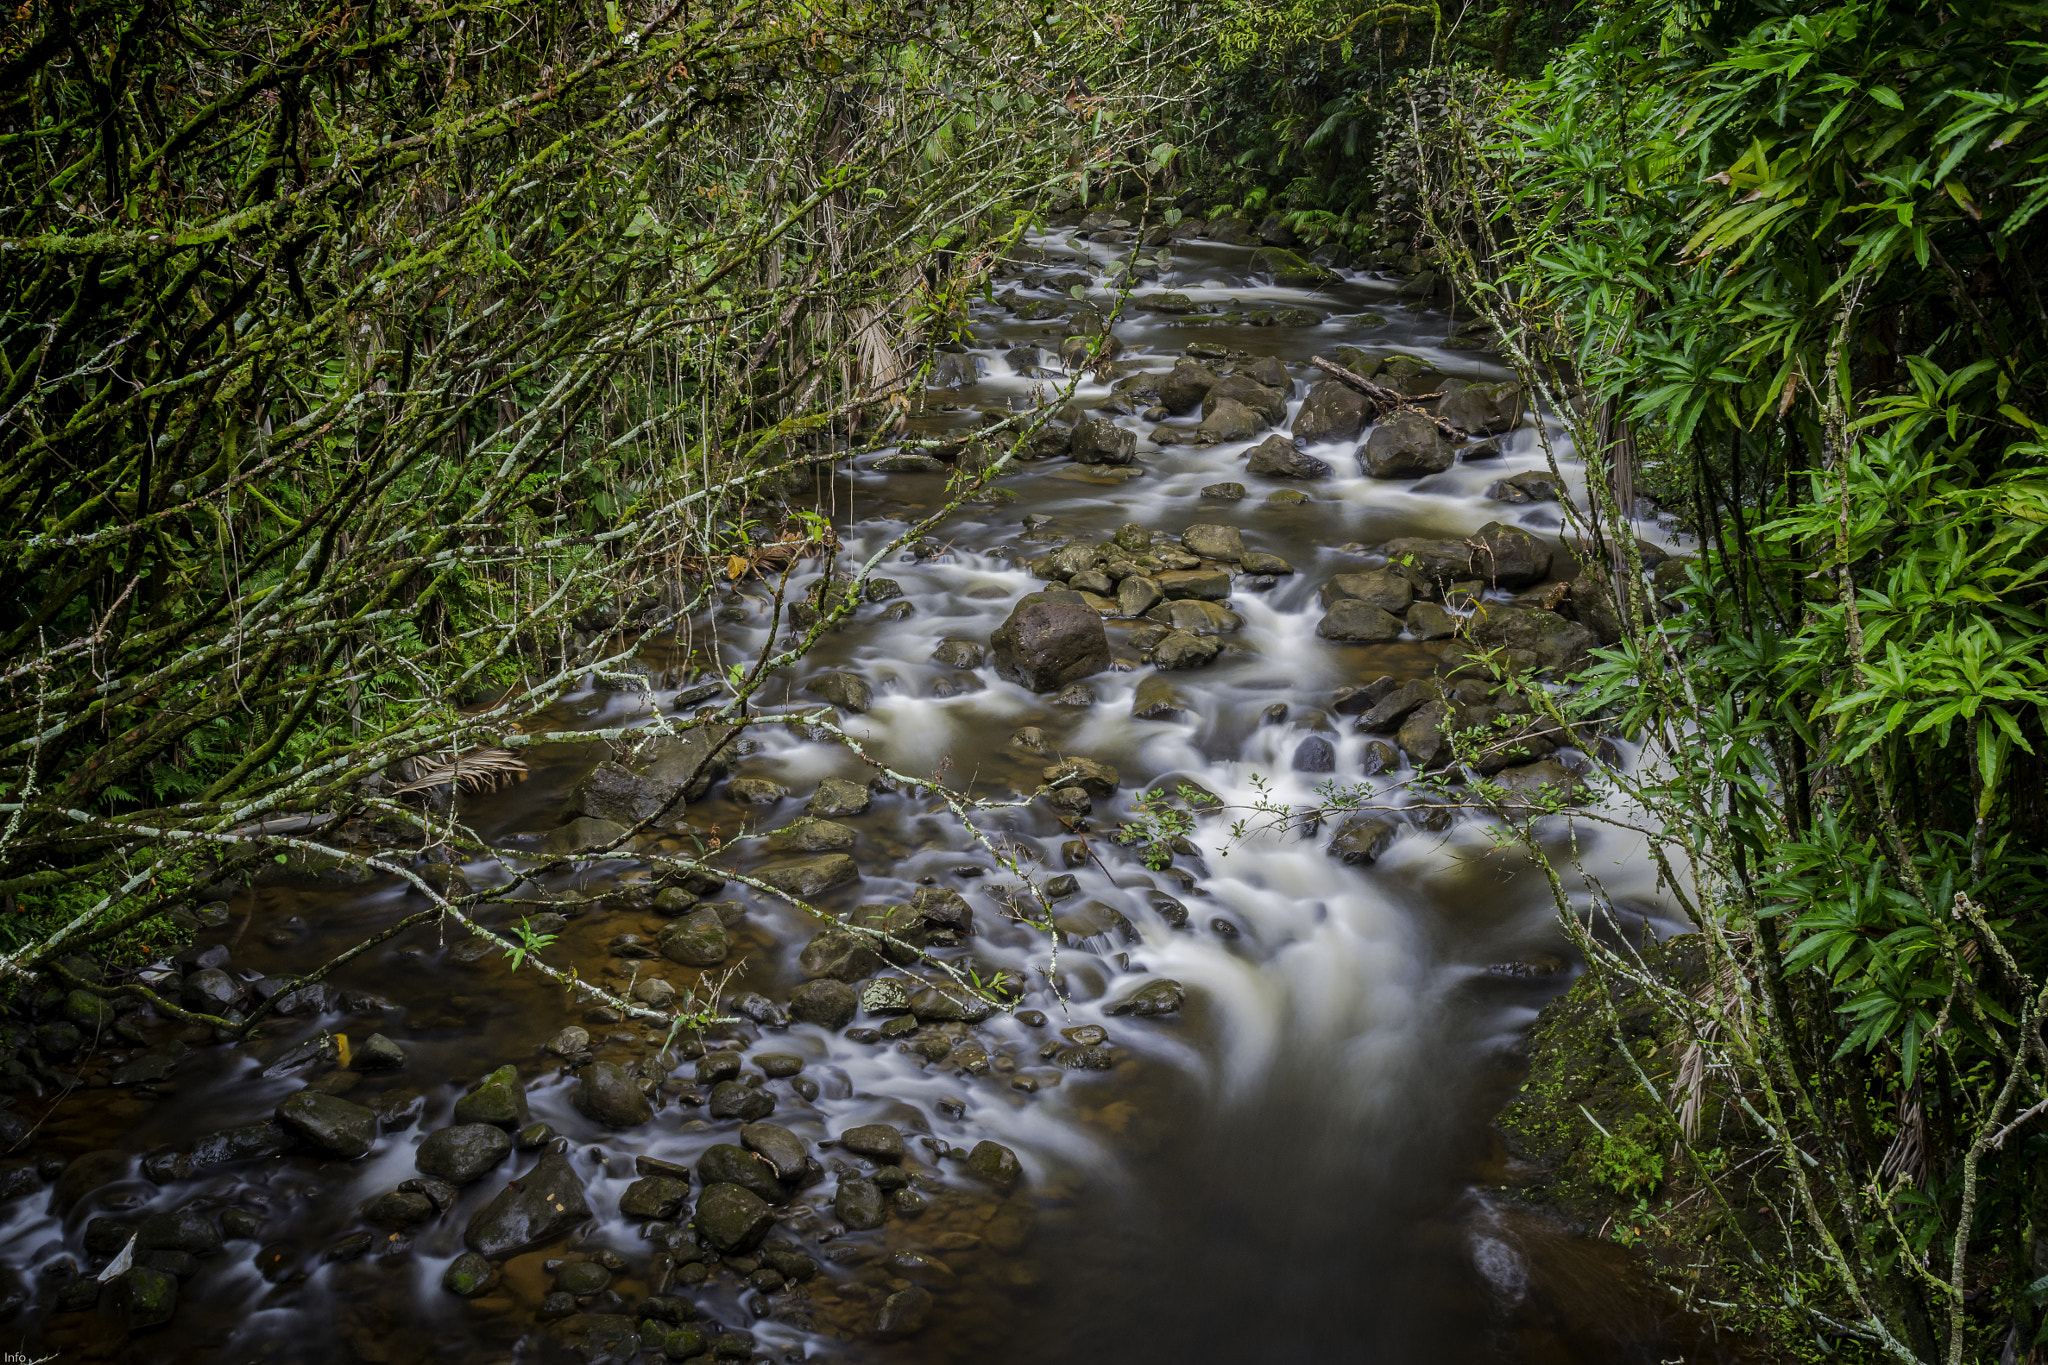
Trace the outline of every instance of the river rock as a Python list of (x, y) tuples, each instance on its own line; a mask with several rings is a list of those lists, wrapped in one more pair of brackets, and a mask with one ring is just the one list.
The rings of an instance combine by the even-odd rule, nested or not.
[(652, 1106), (633, 1074), (613, 1063), (597, 1062), (583, 1070), (575, 1105), (585, 1116), (608, 1127), (619, 1129), (635, 1127), (649, 1120), (653, 1113)]
[(1327, 854), (1348, 865), (1369, 865), (1375, 862), (1393, 842), (1397, 834), (1397, 827), (1392, 821), (1377, 817), (1351, 817), (1344, 822), (1326, 849)]
[(504, 1129), (488, 1124), (471, 1123), (451, 1125), (428, 1134), (415, 1150), (415, 1167), (423, 1173), (458, 1186), (472, 1183), (503, 1161), (512, 1151), (512, 1140)]
[(738, 777), (730, 780), (726, 787), (726, 797), (737, 804), (748, 806), (763, 806), (775, 804), (789, 794), (787, 788), (770, 779), (755, 777)]
[(856, 832), (849, 827), (830, 820), (812, 817), (800, 820), (770, 833), (765, 841), (768, 850), (780, 853), (813, 853), (841, 852), (852, 848), (856, 840)]
[(681, 965), (697, 967), (713, 967), (724, 961), (731, 948), (730, 938), (715, 911), (701, 906), (687, 915), (664, 926), (657, 939), (657, 947), (664, 957)]
[(736, 1119), (746, 1123), (764, 1119), (774, 1110), (776, 1103), (775, 1097), (767, 1091), (750, 1087), (739, 1081), (723, 1081), (712, 1088), (707, 1108), (713, 1119)]
[(1281, 245), (1270, 245), (1252, 252), (1249, 269), (1254, 273), (1270, 276), (1279, 287), (1313, 289), (1323, 287), (1334, 282), (1339, 278), (1333, 270), (1309, 261), (1296, 252)]
[(1328, 773), (1334, 771), (1336, 754), (1335, 749), (1330, 740), (1320, 735), (1310, 735), (1302, 740), (1292, 756), (1291, 767), (1294, 771), (1313, 773)]
[(1197, 635), (1184, 631), (1172, 631), (1155, 645), (1150, 656), (1155, 668), (1166, 671), (1177, 671), (1201, 666), (1213, 661), (1222, 651), (1222, 642), (1214, 637)]
[(842, 670), (825, 673), (814, 678), (804, 690), (823, 699), (840, 709), (856, 713), (865, 713), (873, 703), (873, 691), (871, 684), (857, 673)]
[(1559, 500), (1558, 481), (1546, 470), (1528, 470), (1488, 485), (1484, 495), (1491, 500), (1515, 504), (1522, 504)]
[(1353, 598), (1343, 598), (1333, 602), (1317, 627), (1317, 634), (1323, 638), (1344, 643), (1380, 643), (1399, 638), (1403, 628), (1401, 620), (1383, 609)]
[(1181, 543), (1188, 552), (1205, 559), (1235, 561), (1245, 553), (1242, 535), (1236, 528), (1203, 524), (1197, 524), (1187, 528), (1181, 535)]
[(1408, 632), (1418, 639), (1428, 641), (1450, 638), (1457, 634), (1461, 621), (1443, 608), (1433, 603), (1424, 601), (1415, 603), (1409, 608), (1405, 618)]
[(842, 982), (855, 982), (873, 975), (881, 966), (881, 957), (867, 936), (836, 926), (826, 926), (816, 933), (800, 954), (799, 965), (807, 977), (832, 979)]
[(629, 833), (630, 825), (612, 820), (585, 816), (573, 819), (567, 824), (548, 833), (541, 842), (541, 852), (551, 856), (560, 856), (612, 846)]
[(1292, 439), (1283, 434), (1275, 433), (1248, 452), (1246, 472), (1252, 475), (1310, 480), (1326, 479), (1333, 472), (1330, 464), (1297, 450)]
[(1403, 537), (1389, 541), (1384, 548), (1388, 558), (1420, 575), (1425, 582), (1438, 588), (1454, 581), (1470, 578), (1473, 572), (1473, 546), (1464, 540)]
[[(707, 1189), (722, 1182), (743, 1187), (771, 1204), (779, 1204), (787, 1199), (788, 1193), (773, 1163), (741, 1146), (729, 1143), (710, 1146), (699, 1158), (696, 1170), (697, 1180)], [(773, 1127), (751, 1123), (743, 1126), (742, 1132), (754, 1127)]]
[(1210, 392), (1206, 401), (1211, 405), (1233, 400), (1255, 414), (1264, 426), (1275, 426), (1285, 419), (1287, 394), (1284, 390), (1269, 387), (1247, 374), (1241, 373), (1221, 380)]
[(583, 1186), (565, 1153), (550, 1151), (541, 1156), (534, 1167), (508, 1186), (472, 1218), (465, 1232), (465, 1242), (472, 1251), (497, 1261), (564, 1235), (592, 1217)]
[(1021, 1165), (1013, 1149), (989, 1140), (981, 1140), (970, 1152), (966, 1163), (969, 1174), (993, 1187), (1003, 1194), (1010, 1194), (1022, 1180), (1023, 1173)]
[(1336, 575), (1319, 590), (1321, 603), (1327, 609), (1340, 600), (1355, 600), (1396, 615), (1406, 612), (1414, 598), (1414, 587), (1404, 575), (1388, 570), (1374, 570), (1365, 572)]
[(912, 894), (910, 908), (924, 924), (963, 933), (973, 933), (973, 909), (962, 895), (948, 888), (926, 887)]
[(1231, 634), (1243, 624), (1240, 617), (1218, 603), (1193, 599), (1183, 599), (1160, 604), (1146, 613), (1146, 619), (1168, 628), (1198, 635)]
[(961, 1022), (978, 1023), (988, 1019), (995, 1011), (995, 1005), (955, 985), (940, 984), (925, 987), (911, 995), (910, 1004), (912, 1013), (921, 1023)]
[(1505, 813), (1523, 815), (1534, 813), (1528, 808), (1547, 809), (1551, 803), (1578, 804), (1584, 795), (1585, 783), (1581, 777), (1556, 760), (1544, 760), (1506, 768), (1491, 777), (1490, 781), (1501, 789), (1504, 795), (1498, 804)]
[(1477, 436), (1486, 436), (1508, 431), (1518, 423), (1523, 406), (1521, 385), (1513, 381), (1490, 383), (1448, 379), (1442, 382), (1443, 397), (1438, 408), (1438, 415), (1452, 426)]
[(1159, 602), (1164, 595), (1158, 583), (1150, 577), (1140, 574), (1130, 574), (1118, 585), (1117, 598), (1119, 614), (1125, 617), (1138, 617), (1143, 615)]
[(881, 1190), (873, 1180), (857, 1176), (841, 1175), (836, 1188), (833, 1203), (834, 1214), (847, 1229), (854, 1231), (868, 1230), (880, 1227), (884, 1220), (884, 1208)]
[(1155, 581), (1168, 600), (1191, 599), (1209, 601), (1223, 601), (1229, 598), (1231, 590), (1231, 576), (1228, 570), (1217, 568), (1166, 570), (1155, 575)]
[(1157, 388), (1161, 404), (1174, 414), (1179, 415), (1195, 411), (1218, 382), (1218, 377), (1210, 367), (1193, 358), (1183, 357), (1177, 360), (1172, 371), (1160, 379)]
[(701, 726), (677, 736), (654, 738), (642, 752), (644, 760), (633, 768), (610, 762), (597, 766), (572, 792), (570, 812), (631, 827), (666, 807), (668, 820), (681, 816), (687, 802), (701, 799), (726, 769), (729, 743), (739, 730), (731, 726)]
[(975, 641), (953, 637), (949, 637), (941, 641), (932, 654), (932, 660), (949, 667), (966, 670), (979, 669), (985, 661), (985, 652), (983, 646)]
[(900, 1163), (905, 1155), (905, 1143), (900, 1131), (888, 1124), (868, 1124), (849, 1129), (840, 1134), (839, 1141), (845, 1149), (877, 1161), (889, 1163)]
[(1120, 426), (1110, 416), (1096, 416), (1084, 420), (1075, 426), (1069, 452), (1076, 463), (1087, 465), (1124, 466), (1133, 463), (1136, 447), (1136, 434), (1130, 430)]
[(1240, 569), (1245, 573), (1255, 575), (1291, 575), (1296, 571), (1291, 564), (1280, 556), (1260, 551), (1248, 550), (1238, 560)]
[(1022, 599), (1006, 621), (992, 634), (995, 670), (1002, 677), (1036, 692), (1054, 692), (1078, 680), (1103, 671), (1111, 665), (1106, 633), (1099, 615), (1080, 601), (1050, 601), (1047, 594), (1031, 594)]
[(1357, 439), (1370, 419), (1371, 409), (1363, 395), (1341, 380), (1328, 379), (1317, 383), (1310, 388), (1295, 418), (1292, 430), (1296, 438), (1309, 443)]
[(1386, 479), (1411, 478), (1441, 472), (1453, 462), (1453, 447), (1441, 435), (1432, 419), (1425, 414), (1411, 409), (1403, 409), (1393, 413), (1377, 425), (1359, 450), (1361, 470), (1372, 477)]
[(792, 1185), (799, 1183), (807, 1170), (809, 1159), (807, 1146), (803, 1139), (786, 1128), (774, 1124), (755, 1123), (744, 1125), (740, 1132), (741, 1142), (750, 1151), (767, 1161), (780, 1181)]
[(443, 1290), (463, 1298), (474, 1298), (497, 1286), (500, 1272), (492, 1262), (472, 1251), (465, 1251), (451, 1262), (440, 1279)]
[(1503, 588), (1522, 588), (1541, 581), (1549, 575), (1553, 552), (1541, 539), (1520, 528), (1491, 521), (1472, 536), (1474, 547), (1473, 566), (1483, 577)]
[(1540, 668), (1568, 671), (1583, 665), (1593, 641), (1592, 633), (1583, 625), (1550, 611), (1483, 602), (1467, 623), (1466, 634), (1473, 644), (1482, 648), (1524, 651), (1533, 656)]
[(168, 1324), (175, 1314), (178, 1296), (177, 1281), (172, 1275), (140, 1266), (135, 1266), (112, 1278), (101, 1293), (107, 1313), (129, 1333), (137, 1333)]
[(759, 1245), (773, 1225), (773, 1210), (769, 1204), (751, 1191), (735, 1184), (721, 1182), (707, 1187), (700, 1198), (693, 1221), (696, 1228), (717, 1251), (729, 1255), (746, 1253)]
[(308, 1089), (295, 1093), (277, 1106), (275, 1117), (285, 1130), (305, 1145), (323, 1154), (355, 1160), (369, 1153), (376, 1140), (378, 1119), (372, 1110), (319, 1091)]
[(1198, 493), (1202, 499), (1222, 501), (1241, 501), (1246, 495), (1245, 485), (1237, 482), (1222, 482), (1203, 486)]
[(761, 868), (757, 874), (760, 880), (793, 897), (801, 899), (813, 899), (839, 887), (859, 881), (861, 876), (858, 866), (852, 858), (841, 852), (779, 862)]
[(1448, 732), (1453, 726), (1453, 711), (1447, 702), (1431, 701), (1418, 706), (1403, 722), (1396, 735), (1396, 742), (1417, 769), (1427, 771), (1447, 766), (1454, 754)]
[(933, 1304), (933, 1296), (927, 1289), (914, 1284), (887, 1296), (876, 1313), (874, 1333), (884, 1339), (899, 1339), (913, 1335), (922, 1330), (928, 1322)]
[(1156, 1017), (1178, 1012), (1185, 1002), (1185, 988), (1177, 980), (1161, 978), (1143, 985), (1119, 1002), (1108, 1007), (1105, 1012), (1114, 1016)]
[(1137, 685), (1130, 713), (1134, 719), (1173, 721), (1182, 719), (1185, 708), (1182, 699), (1169, 681), (1155, 673), (1142, 678)]
[(1433, 678), (1410, 679), (1385, 691), (1360, 714), (1357, 728), (1362, 731), (1384, 731), (1396, 725), (1417, 708), (1428, 702), (1442, 700), (1442, 690)]
[(1042, 770), (1042, 779), (1048, 786), (1070, 778), (1064, 785), (1078, 786), (1092, 796), (1105, 797), (1113, 795), (1120, 783), (1120, 774), (1114, 766), (1079, 756), (1067, 758)]
[(789, 1016), (796, 1021), (835, 1031), (850, 1023), (857, 1007), (858, 995), (852, 986), (843, 981), (828, 978), (806, 982), (790, 994)]
[(401, 1230), (421, 1225), (432, 1220), (438, 1211), (433, 1200), (423, 1193), (408, 1191), (390, 1191), (373, 1199), (363, 1207), (363, 1219), (372, 1226), (392, 1230)]
[(1208, 443), (1222, 443), (1249, 440), (1267, 425), (1255, 412), (1238, 401), (1226, 397), (1219, 399), (1205, 399), (1204, 414), (1195, 430), (1198, 441)]
[(860, 783), (838, 778), (827, 778), (822, 781), (805, 808), (807, 814), (822, 819), (857, 816), (866, 812), (870, 807), (872, 796), (868, 787)]

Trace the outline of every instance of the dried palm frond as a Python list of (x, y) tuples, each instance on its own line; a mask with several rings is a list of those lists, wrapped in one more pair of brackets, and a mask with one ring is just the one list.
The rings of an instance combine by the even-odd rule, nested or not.
[(1880, 1178), (1896, 1184), (1910, 1179), (1917, 1185), (1924, 1186), (1930, 1175), (1930, 1149), (1920, 1083), (1916, 1083), (1901, 1094), (1898, 1107), (1898, 1131), (1882, 1159), (1879, 1170)]
[(491, 791), (506, 783), (525, 780), (528, 770), (525, 760), (509, 750), (501, 748), (478, 748), (461, 752), (446, 760), (430, 763), (411, 760), (412, 780), (393, 789), (394, 794), (406, 794), (452, 783), (459, 789), (469, 791)]
[(1680, 1057), (1673, 1089), (1672, 1099), (1685, 1141), (1697, 1141), (1704, 1110), (1708, 1049), (1720, 1031), (1720, 1021), (1736, 1008), (1740, 984), (1739, 968), (1733, 959), (1722, 963), (1693, 994), (1699, 1006), (1697, 1024)]

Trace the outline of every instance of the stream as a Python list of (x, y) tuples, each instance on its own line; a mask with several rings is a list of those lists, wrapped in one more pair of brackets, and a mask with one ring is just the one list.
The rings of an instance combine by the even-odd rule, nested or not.
[[(1135, 463), (1023, 462), (1000, 480), (1015, 499), (972, 505), (881, 572), (901, 593), (865, 606), (766, 698), (769, 711), (816, 708), (821, 674), (855, 672), (873, 697), (839, 721), (890, 766), (1000, 801), (1026, 797), (1064, 755), (1114, 766), (1119, 784), (1086, 818), (1087, 856), (1044, 800), (982, 817), (1049, 877), (1074, 878), (1056, 906), (1063, 946), (1001, 913), (1001, 868), (934, 799), (881, 787), (847, 825), (861, 877), (816, 899), (833, 914), (949, 889), (971, 906), (973, 960), (1028, 983), (1021, 1010), (967, 1023), (865, 1015), (843, 1030), (782, 1019), (816, 923), (736, 882), (714, 893), (739, 966), (727, 999), (758, 993), (758, 1017), (679, 1044), (670, 1069), (644, 1023), (590, 1015), (559, 986), (432, 927), (385, 941), (335, 974), (329, 990), (235, 1048), (173, 1021), (148, 1020), (47, 1071), (72, 1082), (6, 1176), (0, 1224), (10, 1347), (68, 1360), (375, 1362), (655, 1358), (931, 1362), (1619, 1362), (1720, 1359), (1610, 1243), (1560, 1226), (1511, 1197), (1518, 1173), (1487, 1124), (1514, 1088), (1526, 1029), (1577, 969), (1542, 877), (1482, 820), (1420, 809), (1370, 866), (1325, 856), (1331, 833), (1232, 831), (1255, 801), (1313, 804), (1319, 784), (1366, 782), (1377, 743), (1332, 706), (1340, 688), (1430, 674), (1446, 641), (1336, 643), (1317, 635), (1322, 586), (1395, 536), (1466, 537), (1494, 520), (1557, 537), (1556, 502), (1499, 502), (1488, 490), (1548, 464), (1528, 423), (1498, 437), (1500, 452), (1420, 478), (1367, 478), (1348, 439), (1307, 446), (1333, 473), (1313, 481), (1246, 474), (1247, 441), (1157, 444), (1159, 417), (1128, 413)], [(1336, 346), (1408, 356), (1454, 379), (1507, 379), (1490, 353), (1444, 344), (1460, 319), (1405, 301), (1397, 280), (1353, 270), (1317, 287), (1283, 287), (1253, 269), (1253, 246), (1181, 241), (1138, 293), (1174, 290), (1208, 313), (1126, 312), (1116, 371), (1080, 383), (1083, 408), (1112, 400), (1111, 380), (1197, 354), (1226, 369), (1277, 359), (1290, 381), (1285, 432)], [(1234, 578), (1223, 652), (1208, 664), (1156, 675), (1129, 641), (1133, 621), (1107, 621), (1113, 665), (1059, 700), (1002, 678), (979, 650), (1039, 580), (1031, 559), (1132, 526), (1175, 541), (1193, 524), (1232, 528), (1292, 571)], [(430, 1189), (431, 1217), (366, 1222), (364, 1208), (417, 1176), (418, 1145), (488, 1072), (515, 1065), (529, 1122), (550, 1124), (593, 1214), (569, 1232), (502, 1259), (498, 1279), (466, 1299), (442, 1287), (472, 1218), (546, 1149), (517, 1150), (469, 1185)], [(1076, 271), (1102, 301), (1106, 272), (1133, 255), (1128, 232), (1049, 231), (974, 316), (975, 346), (949, 355), (959, 386), (933, 392), (911, 435), (952, 437), (1055, 391), (1063, 318), (1018, 316), (1064, 306)], [(760, 1245), (722, 1255), (689, 1242), (680, 1220), (623, 1216), (619, 1202), (637, 1183), (739, 1139), (705, 1102), (729, 1055), (812, 1157)], [(206, 926), (169, 972), (220, 969), (250, 988), (321, 961), (425, 904), (402, 883), (266, 882), (199, 911)], [(749, 729), (730, 774), (687, 810), (699, 838), (787, 826), (830, 778), (868, 788), (873, 770), (791, 725)], [(768, 585), (745, 579), (686, 640), (645, 643), (655, 691), (588, 688), (542, 719), (561, 729), (632, 725), (671, 709), (684, 663), (752, 659), (768, 646)], [(700, 971), (639, 953), (664, 929), (641, 863), (560, 883), (607, 899), (564, 922), (546, 960), (625, 989), (656, 975), (687, 989)], [(825, 489), (847, 562), (858, 563), (944, 500), (946, 475), (864, 455)], [(602, 745), (535, 749), (527, 781), (461, 800), (464, 818), (509, 849), (557, 829)], [(253, 1131), (308, 1085), (378, 1114), (374, 1147), (359, 1159), (280, 1149)], [(1110, 838), (1141, 790), (1192, 781), (1236, 809), (1201, 814), (1168, 867), (1152, 867)], [(1609, 894), (1662, 934), (1680, 932), (1637, 845), (1581, 824), (1575, 838)], [(95, 1277), (127, 1248), (179, 1282), (169, 1323), (132, 1331)], [(638, 1066), (655, 1083), (651, 1118), (612, 1128), (578, 1109), (580, 1067)], [(874, 1177), (888, 1212), (878, 1229), (847, 1230), (834, 1183)], [(907, 1143), (901, 1163), (836, 1143), (862, 1125), (890, 1125)], [(1185, 988), (1179, 1011), (1148, 1017), (1109, 1010), (1162, 980)], [(1007, 1189), (967, 1160), (984, 1141), (1011, 1149), (1022, 1171)], [(1133, 715), (1140, 683), (1167, 679), (1172, 705)], [(510, 877), (494, 862), (439, 872), (487, 885)], [(586, 1056), (545, 1050), (569, 1026), (590, 1033)], [(373, 1070), (372, 1034), (396, 1043), (403, 1065)], [(748, 843), (730, 861), (749, 873), (780, 856)], [(332, 1033), (352, 1040), (354, 1066), (317, 1045)], [(1410, 768), (1371, 778), (1393, 791)]]

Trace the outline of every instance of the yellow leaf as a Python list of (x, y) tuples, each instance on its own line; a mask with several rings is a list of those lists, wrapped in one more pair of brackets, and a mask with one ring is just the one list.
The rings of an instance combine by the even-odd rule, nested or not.
[(727, 567), (730, 579), (737, 580), (745, 574), (750, 566), (748, 560), (744, 557), (736, 555), (728, 556)]
[(351, 1062), (351, 1044), (346, 1034), (336, 1033), (334, 1037), (338, 1052), (339, 1066), (343, 1069), (349, 1069)]

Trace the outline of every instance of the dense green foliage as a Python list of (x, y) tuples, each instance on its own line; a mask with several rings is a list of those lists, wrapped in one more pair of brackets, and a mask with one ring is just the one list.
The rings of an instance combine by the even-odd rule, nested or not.
[[(1736, 1253), (1756, 1287), (1825, 1270), (1828, 1294), (1803, 1305), (1815, 1333), (1859, 1340), (1895, 1360), (2019, 1359), (2040, 1340), (2048, 1239), (2037, 1192), (2035, 1107), (2048, 1101), (2048, 939), (2040, 932), (2048, 611), (2041, 561), (2048, 511), (2048, 320), (2034, 266), (2048, 244), (2048, 6), (1851, 3), (1833, 6), (1612, 7), (1535, 82), (1456, 74), (1450, 117), (1422, 125), (1416, 166), (1437, 244), (1579, 440), (1599, 494), (1585, 530), (1611, 549), (1635, 607), (1632, 637), (1589, 674), (1580, 705), (1651, 741), (1636, 794), (1716, 955), (1712, 986), (1678, 1005), (1694, 1018), (1698, 1055), (1672, 1101), (1673, 1126), (1704, 1145), (1754, 1147), (1764, 1159), (1735, 1200), (1775, 1201), (1796, 1236)], [(1657, 621), (1617, 515), (1642, 485), (1686, 511), (1701, 547), (1677, 616)], [(1695, 1175), (1718, 1189), (1729, 1180), (1696, 1160)]]
[[(178, 894), (193, 847), (264, 858), (276, 817), (346, 818), (406, 764), (502, 744), (591, 668), (616, 667), (643, 633), (677, 626), (727, 574), (818, 548), (825, 524), (786, 518), (773, 499), (829, 485), (829, 465), (919, 395), (931, 341), (1039, 200), (1125, 170), (1140, 119), (1165, 98), (1151, 62), (1170, 54), (1165, 21), (998, 4), (497, 5), (175, 4), (124, 0), (107, 6), (26, 5), (0, 43), (0, 579), (0, 884), (17, 944), (42, 911), (102, 906), (101, 934)], [(427, 846), (417, 799), (370, 804)]]

